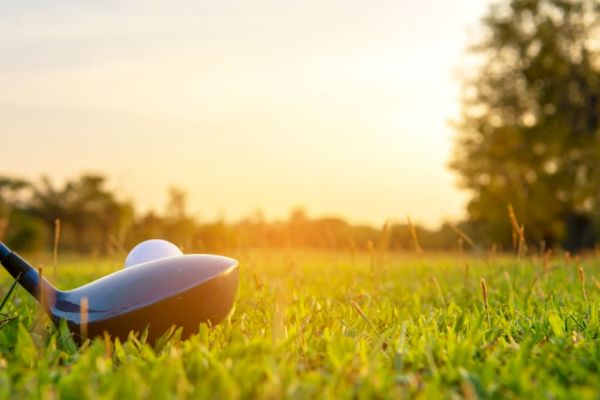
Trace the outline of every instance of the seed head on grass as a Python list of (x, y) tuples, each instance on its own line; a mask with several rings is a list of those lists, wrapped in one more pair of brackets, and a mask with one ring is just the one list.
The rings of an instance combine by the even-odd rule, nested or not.
[(527, 250), (527, 247), (525, 237), (525, 228), (524, 224), (519, 224), (519, 222), (514, 211), (512, 204), (508, 203), (508, 212), (511, 224), (513, 231), (513, 248), (517, 249), (517, 254), (520, 259), (523, 256)]
[(590, 312), (589, 305), (589, 304), (586, 287), (585, 272), (582, 266), (580, 265), (579, 264), (579, 260), (577, 260), (578, 264), (578, 274), (580, 282), (582, 286), (582, 292), (586, 308), (586, 312), (589, 319)]
[(54, 275), (55, 279), (57, 276), (57, 272), (58, 252), (58, 247), (60, 236), (61, 226), (61, 222), (60, 218), (56, 218), (54, 222), (54, 237), (53, 258)]
[(509, 217), (513, 231), (513, 233), (517, 233), (519, 230), (519, 224), (514, 211), (513, 205), (510, 203), (507, 205)]
[(488, 311), (488, 292), (486, 282), (484, 278), (481, 278), (480, 280), (480, 284), (482, 293), (482, 297), (484, 306), (484, 310)]
[(378, 255), (379, 257), (378, 264), (385, 268), (386, 254), (390, 245), (392, 234), (391, 224), (390, 221), (386, 221), (382, 228), (381, 236), (378, 247)]
[(107, 358), (112, 358), (113, 354), (113, 344), (110, 335), (105, 331), (103, 335), (104, 342), (105, 346), (105, 352), (104, 356)]
[(480, 283), (482, 294), (482, 296), (484, 308), (484, 312), (486, 315), (488, 322), (488, 327), (492, 328), (491, 327), (491, 321), (489, 312), (488, 295), (488, 291), (485, 279), (483, 277), (480, 279)]
[(519, 230), (518, 235), (519, 235), (518, 254), (518, 255), (520, 259), (525, 253), (528, 250), (525, 238), (525, 228), (524, 224), (522, 224)]
[(583, 285), (585, 282), (585, 272), (582, 266), (580, 265), (578, 260), (578, 276), (579, 280)]
[(255, 285), (256, 289), (259, 290), (264, 286), (262, 282), (258, 276), (255, 270), (252, 271), (252, 275)]
[(411, 219), (407, 215), (407, 222), (411, 237), (414, 248), (418, 255), (422, 255), (423, 251), (419, 242), (419, 241), (415, 226), (412, 223)]

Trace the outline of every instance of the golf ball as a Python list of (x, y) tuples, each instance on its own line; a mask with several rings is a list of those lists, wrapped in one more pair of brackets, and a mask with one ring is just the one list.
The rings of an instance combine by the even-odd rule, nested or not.
[(136, 245), (129, 253), (124, 264), (126, 268), (135, 265), (163, 258), (183, 255), (182, 251), (174, 244), (165, 240), (157, 239), (150, 240), (147, 240)]

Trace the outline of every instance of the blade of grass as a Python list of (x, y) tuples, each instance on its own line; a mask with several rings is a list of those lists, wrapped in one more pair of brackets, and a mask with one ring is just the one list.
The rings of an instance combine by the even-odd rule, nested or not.
[(382, 337), (375, 327), (369, 319), (365, 314), (361, 308), (355, 301), (351, 301), (352, 305), (367, 324), (370, 328), (382, 342), (382, 350), (386, 350), (388, 346), (388, 343), (386, 339)]
[(15, 289), (18, 283), (20, 278), (22, 275), (22, 273), (20, 273), (12, 284), (9, 290), (5, 296), (0, 304), (0, 312), (1, 312), (8, 300), (11, 295)]

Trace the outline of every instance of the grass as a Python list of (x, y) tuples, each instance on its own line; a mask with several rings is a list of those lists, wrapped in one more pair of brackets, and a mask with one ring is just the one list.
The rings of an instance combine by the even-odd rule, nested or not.
[[(600, 391), (600, 325), (598, 316), (600, 263), (595, 257), (583, 260), (498, 257), (494, 259), (437, 255), (412, 256), (388, 253), (384, 259), (375, 253), (296, 251), (253, 251), (235, 255), (241, 260), (242, 279), (235, 311), (229, 319), (212, 329), (203, 326), (188, 341), (180, 341), (175, 331), (152, 346), (134, 337), (123, 343), (100, 338), (77, 348), (64, 328), (54, 329), (38, 312), (37, 304), (19, 287), (1, 313), (19, 318), (0, 325), (0, 398), (240, 398), (467, 398), (597, 398)], [(58, 287), (67, 288), (83, 284), (118, 267), (118, 261), (61, 259), (58, 269)], [(11, 282), (3, 272), (0, 282), (0, 294), (8, 292)]]

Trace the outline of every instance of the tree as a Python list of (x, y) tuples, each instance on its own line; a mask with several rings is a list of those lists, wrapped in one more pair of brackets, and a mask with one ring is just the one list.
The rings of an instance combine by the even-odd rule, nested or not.
[(106, 180), (102, 175), (84, 174), (76, 179), (67, 181), (61, 188), (55, 187), (49, 179), (44, 177), (39, 185), (35, 186), (30, 205), (31, 214), (45, 222), (48, 231), (53, 232), (56, 218), (61, 220), (61, 242), (65, 247), (74, 249), (81, 252), (88, 252), (94, 250), (108, 251), (122, 246), (126, 229), (131, 225), (133, 218), (133, 207), (128, 203), (118, 201), (112, 192), (105, 187)]
[(166, 207), (165, 214), (166, 218), (174, 220), (183, 220), (188, 218), (187, 211), (187, 201), (188, 195), (186, 191), (177, 187), (171, 186), (168, 191), (168, 199)]
[(21, 251), (37, 251), (43, 248), (47, 239), (47, 234), (43, 222), (30, 215), (27, 208), (27, 204), (31, 197), (32, 185), (23, 179), (4, 176), (0, 176), (0, 240), (4, 241), (12, 248)]
[(455, 154), (450, 165), (461, 177), (461, 185), (470, 191), (471, 198), (468, 204), (468, 213), (472, 224), (485, 227), (485, 232), (493, 241), (510, 243), (511, 231), (506, 205), (512, 204), (530, 239), (544, 241), (549, 245), (563, 245), (572, 251), (592, 245), (599, 221), (597, 209), (600, 204), (600, 117), (600, 48), (598, 41), (600, 30), (600, 3), (594, 0), (511, 0), (492, 7), (483, 21), (486, 38), (471, 50), (483, 62), (474, 77), (466, 80), (461, 118), (456, 125), (459, 133)]
[(0, 176), (0, 240), (3, 240), (9, 225), (13, 211), (20, 206), (23, 201), (22, 194), (24, 190), (30, 188), (29, 182), (19, 178), (13, 178), (5, 176)]
[(195, 222), (193, 218), (188, 215), (187, 206), (188, 193), (184, 190), (173, 186), (168, 189), (168, 199), (165, 211), (165, 223), (163, 235), (170, 240), (185, 250), (190, 247), (193, 241), (195, 226)]

